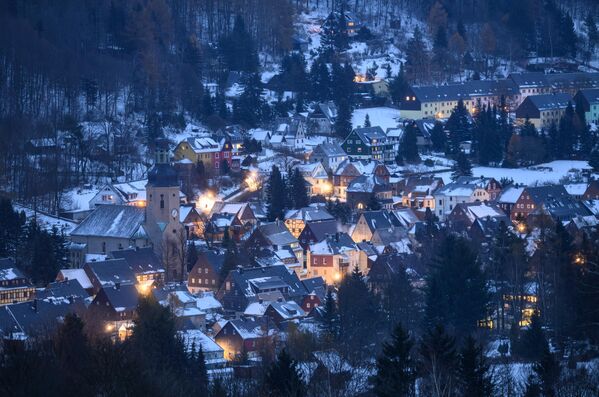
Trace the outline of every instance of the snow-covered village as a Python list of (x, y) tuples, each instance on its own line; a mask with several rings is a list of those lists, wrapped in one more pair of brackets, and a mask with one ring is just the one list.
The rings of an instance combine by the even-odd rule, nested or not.
[(599, 8), (596, 0), (171, 0), (86, 1), (0, 0), (0, 345), (0, 396), (400, 397), (599, 397)]

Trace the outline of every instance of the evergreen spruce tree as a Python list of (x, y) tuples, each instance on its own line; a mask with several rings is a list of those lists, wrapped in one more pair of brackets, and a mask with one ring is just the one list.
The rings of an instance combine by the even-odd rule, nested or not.
[(414, 30), (412, 38), (408, 40), (406, 52), (406, 64), (405, 62), (406, 70), (406, 78), (411, 81), (422, 82), (429, 78), (430, 63), (429, 54), (427, 50), (427, 46), (424, 41), (424, 37), (422, 32), (417, 26)]
[(205, 357), (201, 344), (196, 355), (194, 365), (197, 369), (197, 380), (199, 385), (199, 389), (205, 393), (208, 391), (209, 379), (207, 370), (206, 366)]
[(544, 397), (557, 397), (556, 390), (556, 386), (559, 382), (561, 369), (559, 363), (549, 349), (550, 346), (546, 345), (540, 358), (533, 366), (533, 370), (538, 381), (541, 391), (541, 395)]
[(443, 124), (439, 121), (435, 121), (434, 125), (430, 132), (431, 136), (432, 149), (436, 152), (441, 152), (446, 150), (447, 142), (447, 135), (444, 128)]
[(459, 151), (456, 158), (453, 168), (452, 174), (451, 176), (453, 181), (462, 176), (472, 176), (472, 168), (471, 164), (466, 155), (463, 151)]
[(460, 351), (459, 358), (458, 376), (459, 380), (460, 395), (464, 397), (493, 397), (494, 387), (490, 367), (486, 362), (483, 350), (476, 342), (473, 337), (469, 336), (465, 340), (464, 345)]
[(6, 198), (0, 198), (0, 257), (15, 257), (17, 253), (17, 248), (22, 234), (24, 222), (21, 216), (17, 212), (13, 210), (12, 204), (10, 200)]
[(404, 266), (399, 266), (398, 270), (391, 277), (382, 294), (382, 307), (384, 311), (385, 319), (391, 328), (400, 322), (408, 331), (416, 331), (420, 322), (421, 316), (417, 293), (412, 285), (406, 270)]
[(323, 328), (325, 333), (327, 337), (333, 340), (337, 337), (338, 331), (338, 316), (336, 304), (333, 294), (332, 289), (328, 287), (324, 302), (323, 323)]
[(352, 114), (350, 105), (349, 100), (343, 99), (339, 101), (337, 106), (338, 110), (337, 117), (335, 121), (335, 132), (338, 137), (342, 139), (346, 138), (352, 130), (352, 126), (351, 121)]
[(403, 159), (409, 163), (419, 163), (421, 160), (418, 152), (417, 141), (417, 127), (414, 123), (406, 125), (402, 141), (400, 146), (402, 154)]
[(381, 397), (387, 397), (402, 396), (409, 397), (415, 395), (416, 363), (412, 355), (413, 342), (402, 326), (399, 323), (395, 328), (391, 336), (391, 340), (383, 344), (382, 353), (377, 360), (377, 372), (372, 382), (374, 386), (373, 390), (376, 396)]
[(479, 320), (485, 318), (489, 297), (486, 286), (486, 279), (477, 261), (477, 257), (467, 240), (451, 235), (446, 235), (441, 242), (432, 265), (432, 270), (427, 279), (425, 319), (428, 325), (443, 324), (454, 329), (457, 335), (468, 335), (476, 328)]
[(219, 287), (224, 282), (230, 271), (235, 270), (239, 264), (239, 254), (237, 244), (230, 238), (229, 233), (228, 226), (225, 229), (223, 241), (222, 246), (225, 251), (225, 253), (222, 266), (221, 267), (219, 275)]
[(534, 314), (531, 318), (531, 322), (527, 329), (524, 332), (521, 339), (517, 344), (515, 353), (528, 360), (535, 361), (540, 360), (543, 353), (548, 346), (548, 342), (545, 336), (545, 334), (542, 328), (541, 321), (538, 314)]
[(331, 99), (331, 77), (326, 62), (319, 56), (313, 61), (308, 78), (312, 88), (310, 93), (310, 98), (317, 101), (326, 101)]
[(459, 146), (461, 142), (470, 139), (471, 137), (469, 118), (468, 111), (464, 105), (463, 101), (460, 99), (457, 105), (453, 110), (445, 126), (449, 134), (448, 145), (447, 149), (449, 154), (460, 152)]
[(338, 300), (339, 326), (339, 338), (344, 341), (347, 350), (345, 353), (349, 357), (357, 359), (362, 358), (369, 350), (368, 346), (376, 340), (376, 334), (372, 332), (371, 324), (376, 323), (379, 319), (376, 300), (374, 296), (369, 289), (359, 268), (355, 267), (350, 275), (344, 277), (339, 287), (337, 296)]
[(273, 165), (267, 187), (267, 217), (269, 221), (274, 221), (277, 219), (281, 220), (284, 219), (284, 211), (286, 203), (286, 190), (283, 178), (277, 166)]
[(293, 208), (298, 209), (306, 207), (309, 205), (309, 197), (305, 179), (303, 177), (300, 172), (298, 168), (296, 168), (288, 174), (290, 174), (289, 181), (288, 191), (290, 195), (288, 199), (290, 204)]
[(301, 397), (306, 395), (305, 386), (302, 380), (296, 363), (291, 358), (284, 348), (279, 354), (276, 361), (271, 365), (266, 374), (264, 382), (264, 395), (272, 397)]
[(404, 98), (409, 88), (409, 86), (406, 80), (404, 72), (403, 63), (400, 65), (400, 69), (397, 75), (391, 81), (389, 88), (390, 94), (392, 99), (395, 104), (398, 104), (405, 99)]
[(456, 345), (455, 338), (447, 333), (444, 327), (440, 325), (436, 325), (426, 331), (420, 342), (418, 347), (420, 372), (423, 379), (422, 380), (420, 392), (432, 396), (442, 396), (455, 395), (457, 391), (457, 371), (459, 362), (456, 350)]
[(241, 15), (237, 15), (235, 19), (233, 30), (231, 34), (221, 40), (219, 48), (230, 70), (254, 73), (258, 71), (259, 62), (255, 44), (250, 33), (246, 29), (244, 20)]
[(368, 114), (366, 114), (364, 122), (364, 127), (371, 127), (371, 124), (370, 119)]

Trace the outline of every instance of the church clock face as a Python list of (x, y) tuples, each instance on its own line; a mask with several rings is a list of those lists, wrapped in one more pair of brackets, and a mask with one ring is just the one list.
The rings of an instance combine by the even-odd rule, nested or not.
[(177, 218), (178, 212), (176, 208), (173, 208), (171, 212), (172, 218), (175, 219)]

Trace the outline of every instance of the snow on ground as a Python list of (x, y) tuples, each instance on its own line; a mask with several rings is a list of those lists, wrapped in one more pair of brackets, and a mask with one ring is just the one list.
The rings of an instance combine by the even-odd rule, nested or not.
[(396, 128), (399, 124), (398, 120), (400, 115), (400, 110), (388, 107), (374, 107), (372, 108), (363, 108), (354, 110), (352, 117), (352, 124), (353, 128), (357, 128), (359, 126), (363, 126), (366, 114), (368, 114), (372, 126), (380, 126), (385, 131), (389, 128)]
[(59, 232), (63, 232), (65, 235), (69, 235), (76, 227), (78, 224), (70, 220), (50, 215), (40, 212), (36, 212), (29, 208), (14, 204), (13, 206), (15, 211), (19, 212), (23, 211), (27, 219), (35, 219), (40, 227), (50, 232), (55, 225)]
[[(586, 161), (564, 160), (558, 160), (525, 168), (514, 169), (510, 168), (484, 167), (472, 167), (473, 176), (480, 177), (492, 177), (499, 181), (502, 178), (511, 178), (516, 183), (528, 186), (532, 186), (552, 184), (559, 184), (561, 179), (565, 177), (577, 177), (582, 170), (591, 168)], [(443, 178), (445, 183), (451, 182), (451, 171), (437, 174)]]
[(77, 188), (69, 190), (64, 193), (62, 203), (61, 205), (63, 210), (70, 211), (84, 211), (89, 210), (89, 203), (92, 198), (99, 192), (99, 188), (92, 187), (90, 188)]

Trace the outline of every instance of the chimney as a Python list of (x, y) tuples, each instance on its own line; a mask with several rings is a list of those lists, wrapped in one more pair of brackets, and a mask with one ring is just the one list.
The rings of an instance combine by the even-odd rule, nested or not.
[(114, 288), (117, 290), (120, 290), (120, 286), (121, 286), (120, 282), (115, 282)]

